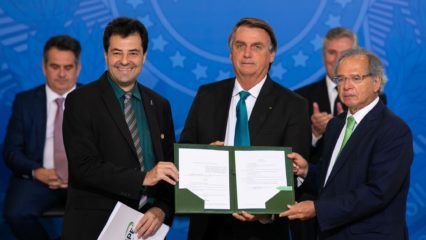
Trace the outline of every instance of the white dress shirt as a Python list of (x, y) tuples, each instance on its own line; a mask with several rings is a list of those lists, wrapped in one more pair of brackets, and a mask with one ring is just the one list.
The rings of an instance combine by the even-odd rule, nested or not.
[(49, 169), (54, 168), (53, 147), (54, 143), (53, 135), (54, 137), (54, 127), (55, 117), (57, 109), (57, 105), (55, 100), (60, 97), (66, 98), (67, 95), (77, 87), (75, 85), (72, 89), (61, 96), (55, 92), (46, 84), (45, 89), (46, 87), (46, 102), (47, 112), (46, 131), (45, 142), (44, 146), (43, 159), (43, 167)]
[[(342, 129), (333, 151), (329, 166), (328, 167), (326, 176), (324, 184), (324, 186), (326, 185), (328, 178), (334, 166), (340, 151), (344, 136), (347, 123), (347, 121), (345, 121), (345, 125)], [(362, 120), (374, 107), (379, 101), (379, 97), (378, 97), (369, 104), (352, 115), (349, 110), (347, 113), (346, 120), (349, 116), (353, 116), (355, 120), (355, 123), (353, 131), (354, 132), (357, 127)]]
[[(331, 79), (327, 74), (326, 79), (326, 84), (329, 101), (331, 111), (331, 115), (334, 115), (334, 105), (335, 101), (338, 96), (338, 92), (336, 88), (337, 85)], [(317, 137), (312, 133), (312, 146), (315, 147), (317, 143), (322, 136), (323, 135), (321, 135)], [(320, 112), (324, 111), (324, 110), (320, 108)]]
[[(242, 88), (236, 78), (235, 80), (234, 89), (233, 89), (231, 102), (229, 110), (226, 131), (224, 145), (227, 146), (234, 146), (234, 141), (236, 121), (237, 120), (236, 115), (236, 107), (240, 99), (239, 92), (242, 91), (246, 91)], [(251, 113), (261, 89), (266, 79), (266, 75), (260, 82), (253, 87), (247, 91), (251, 94), (245, 99), (247, 109), (247, 113), (248, 119), (250, 119)]]

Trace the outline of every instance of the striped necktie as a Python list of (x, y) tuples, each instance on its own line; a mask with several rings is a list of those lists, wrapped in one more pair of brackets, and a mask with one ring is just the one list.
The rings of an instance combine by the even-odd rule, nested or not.
[(135, 113), (132, 106), (132, 93), (130, 92), (126, 92), (124, 96), (124, 111), (125, 119), (127, 124), (134, 144), (139, 162), (141, 167), (141, 171), (145, 170), (144, 169), (144, 163), (143, 158), (142, 149), (139, 136), (138, 131), (137, 123)]

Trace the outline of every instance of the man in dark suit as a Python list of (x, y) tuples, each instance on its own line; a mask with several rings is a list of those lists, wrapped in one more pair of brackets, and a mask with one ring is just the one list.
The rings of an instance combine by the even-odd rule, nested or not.
[(332, 119), (327, 126), (324, 136), (324, 151), (322, 157), (322, 166), (308, 165), (305, 159), (296, 153), (288, 154), (294, 161), (295, 166), (294, 171), (296, 175), (304, 178), (302, 189), (318, 192), (318, 198), (314, 201), (305, 201), (289, 206), (289, 210), (280, 214), (280, 216), (304, 220), (316, 217), (319, 231), (319, 239), (353, 239), (396, 240), (408, 238), (405, 218), (406, 212), (406, 201), (409, 187), (410, 169), (413, 158), (413, 145), (411, 132), (408, 126), (385, 106), (379, 98), (379, 93), (386, 80), (383, 65), (375, 55), (363, 49), (350, 49), (343, 53), (337, 61), (334, 70), (335, 80), (337, 84), (340, 98), (349, 110)]
[[(244, 113), (249, 120), (247, 126), (248, 134), (247, 145), (258, 146), (285, 146), (292, 147), (294, 151), (301, 151), (301, 155), (308, 156), (310, 141), (310, 131), (308, 117), (308, 107), (306, 101), (286, 88), (273, 81), (268, 74), (268, 70), (274, 59), (277, 46), (276, 38), (272, 29), (267, 23), (262, 20), (253, 18), (243, 18), (236, 24), (229, 37), (230, 56), (236, 77), (205, 85), (200, 87), (193, 103), (185, 124), (180, 141), (184, 143), (228, 145), (237, 145), (238, 129), (237, 105), (243, 104), (247, 108)], [(189, 239), (288, 239), (288, 223), (282, 219), (273, 220), (270, 216), (255, 216), (245, 212), (229, 215), (192, 215), (190, 219), (189, 234)], [(242, 92), (246, 94), (246, 99), (241, 101)]]
[(116, 203), (120, 201), (144, 213), (144, 216), (132, 230), (139, 236), (147, 237), (154, 234), (163, 222), (170, 224), (174, 213), (173, 187), (178, 177), (177, 170), (172, 162), (173, 146), (175, 139), (171, 110), (168, 101), (153, 91), (138, 83), (137, 78), (145, 61), (148, 47), (148, 34), (143, 24), (134, 19), (120, 17), (111, 21), (105, 29), (103, 38), (104, 54), (108, 69), (98, 80), (81, 88), (69, 95), (67, 99), (63, 127), (65, 147), (69, 161), (69, 170), (70, 176), (67, 203), (64, 222), (63, 239), (97, 239)]
[[(49, 235), (40, 222), (40, 218), (43, 212), (55, 205), (65, 205), (67, 183), (66, 168), (62, 169), (64, 175), (60, 175), (58, 165), (66, 166), (66, 162), (57, 162), (61, 159), (66, 161), (63, 146), (62, 138), (54, 133), (63, 130), (54, 128), (62, 125), (62, 117), (57, 117), (57, 113), (62, 113), (63, 103), (58, 104), (57, 99), (65, 99), (70, 92), (76, 88), (76, 81), (80, 71), (80, 55), (81, 49), (80, 44), (77, 40), (65, 35), (51, 37), (44, 45), (42, 69), (46, 79), (46, 83), (42, 85), (21, 93), (17, 94), (13, 106), (13, 111), (8, 126), (4, 148), (4, 158), (12, 173), (5, 199), (4, 214), (5, 220), (11, 227), (13, 233), (19, 239), (50, 239)], [(62, 157), (56, 153), (57, 148), (62, 153)]]
[(344, 106), (341, 103), (338, 97), (337, 86), (332, 80), (333, 76), (333, 66), (337, 59), (341, 54), (344, 51), (358, 46), (357, 35), (348, 29), (341, 27), (337, 27), (328, 31), (324, 39), (322, 51), (323, 61), (326, 70), (326, 74), (323, 79), (296, 90), (294, 91), (307, 99), (309, 103), (309, 114), (312, 126), (312, 144), (310, 161), (314, 163), (318, 161), (322, 150), (322, 141), (320, 140), (330, 119), (343, 111)]

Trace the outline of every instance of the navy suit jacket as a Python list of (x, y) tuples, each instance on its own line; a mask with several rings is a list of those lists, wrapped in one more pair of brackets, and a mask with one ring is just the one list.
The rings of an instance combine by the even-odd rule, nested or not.
[(43, 167), (43, 155), (45, 140), (46, 124), (47, 118), (45, 85), (44, 84), (30, 90), (19, 93), (16, 96), (13, 105), (12, 114), (9, 123), (5, 140), (4, 149), (4, 157), (6, 164), (12, 171), (15, 176), (26, 178), (31, 178), (33, 169)]
[(398, 117), (391, 112), (380, 100), (377, 105), (371, 110), (359, 124), (338, 157), (325, 186), (324, 183), (326, 174), (334, 147), (345, 123), (346, 112), (341, 114), (329, 122), (324, 137), (324, 149), (321, 168), (310, 166), (309, 173), (302, 186), (312, 190), (319, 189), (318, 198), (315, 202), (316, 216), (320, 232), (320, 239), (404, 239), (406, 233), (405, 210), (410, 177), (410, 168), (413, 158), (412, 136), (409, 127)]
[(5, 140), (4, 151), (4, 157), (6, 164), (12, 171), (15, 176), (23, 178), (31, 178), (33, 169), (43, 167), (43, 156), (45, 140), (47, 115), (45, 83), (34, 88), (17, 94), (13, 104), (12, 114), (9, 123)]

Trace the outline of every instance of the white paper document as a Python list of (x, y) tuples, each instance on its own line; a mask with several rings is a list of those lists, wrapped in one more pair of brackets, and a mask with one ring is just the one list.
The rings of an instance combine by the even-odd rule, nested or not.
[(266, 202), (279, 192), (278, 187), (283, 186), (287, 186), (287, 182), (285, 160), (285, 152), (281, 151), (275, 151), (261, 150), (259, 151), (235, 151), (236, 184), (237, 186), (237, 207), (240, 209), (247, 209), (266, 208), (265, 203)]
[(230, 209), (229, 171), (229, 152), (225, 150), (193, 149), (180, 148), (179, 151), (179, 188), (181, 189), (186, 188), (204, 200), (204, 209)]
[[(135, 210), (120, 202), (117, 203), (107, 222), (97, 240), (115, 240), (119, 239), (134, 240), (138, 239), (136, 233), (133, 232), (134, 228), (138, 222), (143, 216), (143, 214)], [(161, 226), (154, 235), (144, 239), (149, 240), (163, 240), (167, 234), (169, 230), (169, 226), (162, 224)], [(139, 238), (140, 239), (144, 238)]]

